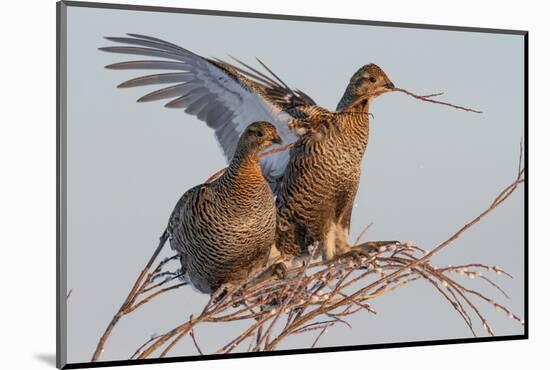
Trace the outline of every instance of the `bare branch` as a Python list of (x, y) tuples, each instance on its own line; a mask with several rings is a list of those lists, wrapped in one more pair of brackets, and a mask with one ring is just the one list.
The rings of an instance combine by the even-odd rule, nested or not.
[(399, 88), (395, 88), (391, 91), (406, 93), (405, 94), (420, 100), (432, 103), (439, 104), (466, 111), (480, 114), (483, 112), (476, 110), (449, 103), (436, 100), (430, 99), (431, 97), (441, 95), (442, 93), (433, 94), (421, 96), (410, 92), (404, 89)]
[[(475, 302), (484, 302), (523, 325), (523, 320), (509, 309), (486, 294), (468, 287), (455, 279), (461, 276), (480, 279), (500, 293), (508, 297), (499, 285), (491, 278), (482, 274), (490, 274), (511, 276), (497, 266), (478, 263), (455, 264), (439, 269), (429, 263), (432, 257), (446, 248), (511, 196), (524, 181), (524, 170), (521, 166), (523, 149), (521, 143), (519, 168), (515, 180), (503, 189), (489, 205), (475, 217), (430, 251), (410, 242), (382, 242), (370, 241), (354, 246), (352, 254), (340, 256), (330, 261), (314, 260), (313, 253), (302, 266), (289, 269), (285, 281), (274, 277), (258, 282), (256, 278), (270, 267), (268, 265), (234, 288), (222, 287), (212, 295), (200, 314), (189, 318), (164, 334), (153, 336), (137, 349), (130, 358), (148, 358), (158, 351), (160, 357), (166, 356), (182, 338), (189, 336), (197, 352), (201, 354), (205, 353), (198, 344), (194, 329), (199, 325), (217, 325), (238, 321), (247, 323), (246, 328), (230, 338), (219, 338), (223, 342), (214, 353), (230, 353), (249, 340), (248, 351), (272, 351), (287, 337), (298, 334), (316, 333), (312, 346), (317, 346), (321, 337), (326, 334), (329, 328), (337, 324), (351, 326), (345, 319), (359, 312), (376, 313), (371, 306), (376, 298), (396, 291), (405, 285), (421, 280), (427, 281), (452, 307), (463, 320), (473, 336), (477, 336), (475, 323), (480, 322), (489, 335), (494, 335), (493, 330)], [(121, 318), (171, 290), (176, 289), (184, 283), (163, 287), (171, 279), (153, 285), (153, 276), (163, 276), (161, 271), (167, 260), (162, 261), (152, 268), (167, 238), (164, 233), (161, 242), (135, 283), (130, 293), (100, 339), (93, 360), (97, 360), (113, 328)], [(316, 242), (312, 250), (319, 247)]]

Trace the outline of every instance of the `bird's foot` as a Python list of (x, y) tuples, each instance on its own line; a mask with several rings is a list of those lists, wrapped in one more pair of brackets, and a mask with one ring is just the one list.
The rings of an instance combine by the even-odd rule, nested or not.
[(400, 245), (401, 247), (401, 242), (394, 240), (389, 241), (370, 241), (351, 247), (350, 252), (359, 252), (365, 256), (370, 256), (374, 255), (388, 251), (392, 251), (396, 250)]
[(330, 262), (340, 262), (343, 260), (351, 260), (349, 261), (360, 267), (374, 257), (376, 254), (384, 252), (388, 250), (395, 250), (401, 243), (398, 241), (369, 241), (371, 242), (366, 242), (360, 245), (351, 247), (347, 252), (340, 254), (331, 259)]
[(360, 265), (368, 259), (372, 257), (372, 251), (367, 249), (352, 249), (347, 252), (336, 256), (332, 258), (329, 262), (332, 263), (340, 263), (344, 261), (348, 261), (357, 265)]
[(373, 252), (383, 252), (392, 248), (394, 246), (396, 247), (392, 249), (394, 249), (401, 245), (401, 241), (392, 240), (390, 241), (369, 241), (354, 247), (352, 248), (364, 248), (372, 251)]
[(370, 262), (375, 259), (378, 254), (383, 253), (387, 251), (395, 251), (401, 244), (401, 242), (394, 240), (389, 241), (370, 241), (353, 247), (349, 253), (351, 253), (354, 260), (359, 266), (359, 269), (364, 269), (368, 268)]

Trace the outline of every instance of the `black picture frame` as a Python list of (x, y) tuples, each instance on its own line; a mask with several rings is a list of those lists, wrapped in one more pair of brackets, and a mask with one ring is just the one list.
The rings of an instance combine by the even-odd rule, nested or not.
[(56, 8), (57, 30), (57, 61), (56, 65), (57, 85), (56, 105), (57, 121), (57, 203), (56, 294), (56, 367), (64, 369), (85, 368), (194, 361), (301, 354), (365, 350), (372, 349), (407, 347), (520, 340), (529, 339), (529, 265), (528, 232), (524, 236), (524, 283), (524, 308), (524, 335), (508, 335), (491, 337), (430, 340), (414, 342), (403, 342), (305, 349), (278, 350), (270, 352), (238, 353), (213, 355), (199, 355), (163, 358), (70, 363), (66, 362), (66, 315), (67, 311), (66, 288), (66, 255), (67, 251), (66, 234), (67, 219), (66, 204), (66, 151), (67, 147), (66, 128), (66, 41), (67, 31), (66, 12), (68, 7), (76, 7), (154, 12), (176, 13), (280, 20), (325, 23), (331, 23), (425, 29), (430, 30), (445, 30), (467, 32), (516, 35), (523, 36), (524, 48), (524, 149), (525, 177), (524, 200), (525, 207), (524, 220), (525, 231), (529, 229), (528, 211), (529, 167), (529, 107), (528, 64), (529, 32), (524, 30), (499, 29), (408, 23), (375, 21), (276, 14), (271, 14), (150, 6), (70, 1), (59, 1)]

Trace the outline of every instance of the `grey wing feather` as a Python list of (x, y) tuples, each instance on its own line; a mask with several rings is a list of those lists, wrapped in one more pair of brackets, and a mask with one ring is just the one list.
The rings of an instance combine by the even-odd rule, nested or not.
[[(127, 45), (113, 46), (99, 48), (106, 52), (147, 56), (164, 59), (128, 61), (108, 65), (106, 68), (117, 70), (141, 69), (148, 70), (171, 70), (179, 72), (162, 73), (138, 77), (122, 83), (119, 87), (131, 87), (161, 84), (174, 84), (149, 93), (141, 97), (137, 102), (147, 102), (165, 99), (173, 99), (164, 105), (170, 108), (183, 108), (188, 113), (196, 116), (214, 130), (217, 139), (228, 161), (233, 157), (239, 137), (250, 123), (261, 120), (269, 121), (276, 126), (283, 141), (283, 146), (296, 141), (297, 136), (288, 129), (287, 123), (292, 117), (287, 110), (288, 106), (282, 103), (288, 102), (280, 97), (290, 94), (294, 97), (294, 102), (311, 103), (297, 90), (293, 92), (277, 78), (273, 79), (255, 70), (245, 72), (252, 80), (237, 71), (244, 71), (222, 61), (209, 60), (179, 46), (153, 37), (133, 34), (128, 34), (129, 37), (106, 37), (110, 41)], [(264, 174), (270, 179), (276, 179), (282, 176), (288, 162), (288, 152), (281, 152), (263, 158), (261, 163)], [(275, 92), (273, 96), (267, 92)]]

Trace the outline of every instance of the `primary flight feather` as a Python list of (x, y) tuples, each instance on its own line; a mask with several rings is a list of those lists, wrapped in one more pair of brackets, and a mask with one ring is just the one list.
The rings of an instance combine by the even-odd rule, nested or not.
[(368, 110), (372, 99), (395, 88), (383, 70), (374, 64), (363, 65), (351, 78), (334, 112), (318, 106), (305, 92), (292, 89), (268, 67), (258, 60), (267, 73), (262, 72), (234, 58), (238, 66), (216, 59), (207, 59), (169, 42), (148, 36), (128, 34), (128, 37), (107, 37), (107, 40), (127, 45), (100, 48), (105, 52), (150, 56), (163, 59), (130, 61), (107, 65), (108, 69), (151, 69), (176, 71), (139, 77), (122, 83), (119, 87), (165, 84), (171, 85), (140, 97), (139, 102), (167, 99), (166, 107), (184, 109), (215, 130), (216, 136), (228, 160), (233, 156), (240, 136), (250, 122), (261, 120), (273, 123), (282, 138), (282, 145), (295, 144), (291, 151), (282, 151), (262, 158), (260, 162), (263, 174), (277, 197), (278, 217), (277, 246), (284, 255), (301, 256), (307, 253), (307, 246), (316, 241), (320, 243), (323, 256), (328, 259), (349, 250), (348, 241), (352, 209), (359, 182), (361, 163), (368, 140), (369, 119)]
[[(222, 61), (202, 57), (174, 44), (152, 37), (128, 33), (128, 37), (106, 37), (107, 40), (128, 45), (103, 47), (99, 50), (113, 53), (139, 55), (164, 59), (129, 61), (107, 65), (108, 69), (168, 70), (177, 71), (143, 76), (121, 83), (118, 87), (123, 88), (149, 85), (170, 84), (170, 86), (154, 91), (140, 98), (137, 102), (144, 102), (169, 99), (165, 106), (169, 108), (182, 108), (187, 113), (194, 115), (214, 130), (217, 139), (228, 161), (232, 158), (239, 138), (249, 124), (256, 121), (268, 121), (275, 125), (282, 139), (282, 146), (296, 141), (297, 135), (289, 130), (287, 123), (292, 117), (288, 109), (297, 105), (311, 105), (316, 103), (301, 91), (291, 90), (280, 82), (253, 69), (245, 70)], [(288, 162), (288, 151), (283, 151), (261, 159), (262, 170), (272, 188), (276, 188)]]

